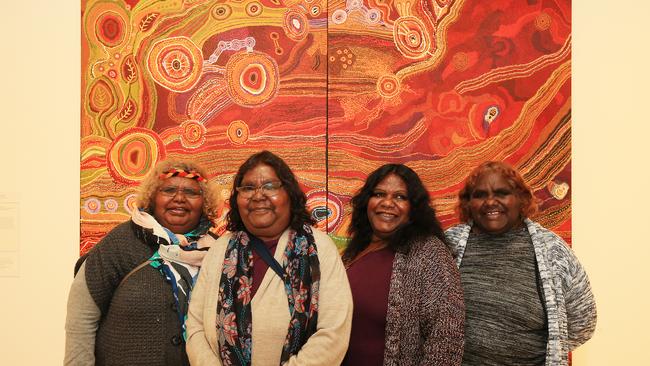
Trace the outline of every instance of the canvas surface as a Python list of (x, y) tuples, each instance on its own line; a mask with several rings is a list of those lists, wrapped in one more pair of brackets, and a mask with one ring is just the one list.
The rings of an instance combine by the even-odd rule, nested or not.
[[(504, 160), (519, 168), (540, 201), (540, 213), (534, 218), (570, 241), (571, 129), (571, 1), (437, 0), (415, 1), (366, 0), (146, 1), (82, 1), (81, 150), (81, 252), (85, 252), (115, 225), (128, 219), (137, 185), (156, 162), (167, 157), (190, 157), (206, 167), (224, 199), (228, 197), (235, 171), (250, 154), (267, 148), (285, 159), (298, 176), (318, 225), (343, 245), (350, 213), (349, 200), (370, 172), (385, 162), (402, 162), (416, 170), (432, 195), (444, 227), (457, 223), (456, 195), (469, 171), (484, 160)], [(218, 211), (222, 219), (228, 209), (224, 200)]]

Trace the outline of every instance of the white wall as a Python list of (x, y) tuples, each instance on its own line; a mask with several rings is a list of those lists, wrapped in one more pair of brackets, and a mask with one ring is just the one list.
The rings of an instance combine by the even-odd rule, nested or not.
[[(18, 233), (18, 255), (19, 267), (17, 277), (0, 277), (0, 365), (61, 365), (63, 355), (65, 307), (68, 289), (72, 279), (72, 268), (78, 254), (79, 230), (79, 158), (80, 12), (80, 1), (26, 1), (3, 1), (1, 7), (0, 33), (3, 37), (0, 55), (0, 121), (2, 137), (0, 144), (0, 194), (17, 192), (19, 196)], [(0, 252), (0, 258), (12, 257), (11, 253)]]
[(650, 31), (646, 24), (650, 6), (647, 1), (637, 0), (621, 3), (582, 0), (574, 1), (573, 18), (573, 106), (573, 199), (574, 248), (589, 274), (596, 297), (599, 318), (595, 337), (575, 352), (575, 365), (650, 365), (648, 349), (650, 320), (650, 305), (648, 263), (650, 259), (650, 239), (646, 231), (649, 227), (647, 210), (650, 206), (650, 135), (650, 91)]
[[(79, 190), (79, 158), (80, 6), (78, 1), (4, 2), (0, 28), (4, 49), (0, 58), (1, 116), (0, 170), (0, 193), (19, 192), (19, 277), (0, 277), (3, 293), (0, 303), (0, 360), (6, 365), (59, 365), (63, 356), (65, 304), (78, 246)], [(574, 0), (573, 86), (574, 172), (573, 189), (574, 247), (590, 275), (598, 303), (599, 321), (596, 336), (574, 354), (575, 365), (648, 365), (646, 330), (650, 327), (648, 284), (650, 277), (644, 269), (650, 253), (645, 208), (650, 207), (649, 140), (650, 107), (649, 32), (645, 25), (650, 6), (639, 0), (619, 4), (600, 0)]]

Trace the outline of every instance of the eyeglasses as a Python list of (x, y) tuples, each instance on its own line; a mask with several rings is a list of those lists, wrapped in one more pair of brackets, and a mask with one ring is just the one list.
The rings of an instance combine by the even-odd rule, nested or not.
[(177, 186), (167, 186), (159, 189), (159, 192), (165, 196), (170, 197), (175, 197), (180, 191), (186, 198), (191, 199), (195, 199), (201, 196), (202, 192), (203, 191), (190, 188), (184, 188), (186, 187), (181, 188)]
[(272, 197), (278, 194), (282, 185), (282, 181), (271, 181), (273, 182), (268, 182), (259, 186), (248, 185), (236, 187), (236, 189), (240, 196), (245, 199), (252, 198), (259, 189), (263, 195), (267, 197)]

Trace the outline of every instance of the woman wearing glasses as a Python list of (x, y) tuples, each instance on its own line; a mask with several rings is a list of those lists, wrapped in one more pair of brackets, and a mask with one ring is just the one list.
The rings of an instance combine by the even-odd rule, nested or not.
[(228, 233), (212, 244), (212, 249), (207, 255), (192, 298), (188, 319), (188, 354), (192, 365), (319, 365), (328, 366), (340, 364), (346, 351), (349, 337), (352, 308), (351, 294), (345, 271), (335, 246), (328, 236), (311, 227), (313, 222), (305, 207), (306, 199), (290, 169), (282, 159), (266, 150), (249, 157), (240, 168), (235, 178), (230, 203), (231, 210), (228, 215)]
[(83, 258), (72, 285), (68, 300), (65, 365), (189, 365), (185, 349), (184, 326), (189, 297), (202, 260), (208, 248), (196, 241), (207, 234), (211, 225), (210, 219), (217, 202), (208, 186), (205, 172), (194, 163), (168, 160), (157, 164), (141, 185), (137, 201), (139, 209), (132, 211), (132, 219), (115, 227)]

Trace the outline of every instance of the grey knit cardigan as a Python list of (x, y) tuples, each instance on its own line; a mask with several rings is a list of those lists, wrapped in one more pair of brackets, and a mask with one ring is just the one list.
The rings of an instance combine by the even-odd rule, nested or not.
[(459, 272), (447, 247), (437, 238), (431, 237), (426, 239), (413, 242), (408, 250), (397, 252), (394, 258), (389, 291), (384, 359), (384, 366), (439, 365), (460, 365), (462, 360), (464, 337), (464, 326), (465, 310)]
[(138, 235), (139, 227), (131, 221), (119, 225), (108, 233), (90, 252), (86, 261), (85, 278), (89, 293), (102, 313), (95, 341), (95, 365), (129, 365), (174, 366), (189, 365), (176, 305), (170, 286), (159, 271), (148, 265), (132, 275), (120, 285), (123, 278), (134, 268), (148, 259), (157, 248), (157, 244), (147, 243)]
[[(573, 252), (559, 236), (528, 219), (523, 220), (532, 239), (539, 274), (542, 284), (548, 323), (548, 341), (546, 353), (546, 366), (568, 365), (568, 353), (591, 338), (595, 329), (596, 321), (596, 306), (587, 275)], [(456, 264), (460, 267), (472, 226), (468, 224), (460, 224), (447, 230), (446, 235), (448, 240), (454, 247), (457, 253)]]

